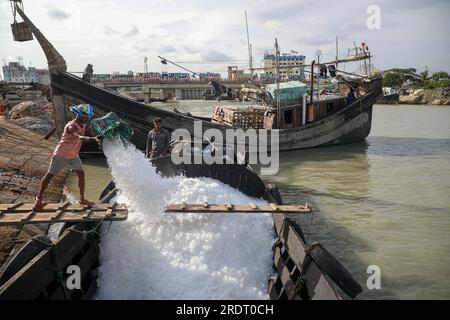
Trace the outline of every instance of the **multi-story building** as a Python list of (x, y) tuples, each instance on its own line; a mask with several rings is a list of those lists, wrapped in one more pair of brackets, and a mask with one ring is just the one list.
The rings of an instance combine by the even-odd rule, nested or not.
[(230, 81), (246, 81), (253, 78), (253, 75), (251, 74), (245, 73), (243, 69), (238, 69), (238, 66), (228, 66), (228, 75), (227, 79)]
[(48, 70), (44, 69), (39, 69), (32, 67), (27, 68), (18, 62), (9, 62), (9, 64), (3, 66), (3, 75), (4, 81), (11, 82), (19, 82), (28, 83), (32, 82), (46, 85), (50, 85), (50, 76)]
[[(305, 63), (305, 56), (294, 53), (282, 53), (278, 58), (280, 80), (300, 80), (304, 78), (303, 66)], [(265, 72), (264, 72), (263, 76), (267, 78), (275, 78), (277, 71), (277, 56), (273, 54), (266, 53), (262, 62), (262, 66)]]

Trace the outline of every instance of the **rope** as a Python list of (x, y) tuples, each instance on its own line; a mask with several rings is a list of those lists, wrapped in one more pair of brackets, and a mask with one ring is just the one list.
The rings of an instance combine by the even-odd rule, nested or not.
[(102, 233), (98, 232), (97, 230), (105, 220), (106, 216), (104, 216), (97, 224), (94, 228), (91, 229), (86, 231), (87, 230), (81, 231), (73, 229), (67, 229), (70, 231), (82, 234), (83, 239), (86, 240), (88, 235), (91, 234), (95, 234), (100, 238), (109, 232), (112, 222), (110, 219), (110, 222), (108, 226), (106, 231)]
[[(362, 100), (361, 98), (360, 101), (360, 115), (362, 119), (363, 108), (362, 101)], [(362, 128), (362, 134), (364, 138), (365, 135), (364, 124), (364, 120), (362, 123), (361, 130)]]
[(320, 242), (315, 242), (305, 249), (305, 256), (301, 266), (300, 275), (298, 279), (295, 283), (294, 287), (295, 292), (298, 292), (299, 296), (301, 290), (305, 289), (307, 290), (305, 278), (304, 277), (309, 266), (312, 261), (312, 259), (310, 255), (312, 251), (313, 250), (317, 247), (320, 246)]
[(13, 14), (14, 19), (14, 23), (16, 23), (16, 10), (15, 3), (13, 4), (12, 0), (10, 3), (12, 12)]
[(58, 257), (57, 249), (55, 244), (49, 240), (45, 238), (45, 240), (41, 237), (33, 237), (33, 241), (39, 242), (47, 247), (51, 250), (53, 264), (55, 273), (55, 277), (58, 283), (62, 286), (65, 299), (69, 301), (69, 295), (66, 287), (64, 281), (63, 273)]
[(308, 243), (309, 238), (312, 233), (313, 219), (314, 213), (315, 211), (314, 210), (309, 214), (311, 215), (310, 220), (308, 231), (307, 237), (306, 237), (305, 241), (305, 245), (309, 244)]

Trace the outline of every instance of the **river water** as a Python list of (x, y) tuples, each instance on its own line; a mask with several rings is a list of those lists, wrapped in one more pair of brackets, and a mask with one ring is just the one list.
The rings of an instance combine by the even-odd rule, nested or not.
[[(263, 178), (268, 183), (275, 183), (280, 189), (285, 203), (311, 203), (315, 213), (307, 217), (297, 215), (292, 217), (299, 222), (309, 242), (320, 241), (345, 266), (364, 288), (364, 292), (357, 297), (365, 299), (450, 299), (450, 108), (437, 106), (396, 106), (374, 105), (372, 131), (366, 142), (329, 147), (280, 153), (280, 169), (277, 175)], [(85, 159), (84, 163), (87, 174), (87, 193), (92, 199), (96, 198), (111, 177), (105, 161), (100, 159)], [(158, 104), (162, 108), (172, 110), (174, 106), (181, 111), (201, 115), (209, 115), (214, 101), (181, 101), (173, 104)], [(366, 287), (367, 269), (371, 265), (377, 265), (381, 271), (381, 289), (370, 290)], [(72, 181), (71, 189), (76, 192), (76, 181)]]

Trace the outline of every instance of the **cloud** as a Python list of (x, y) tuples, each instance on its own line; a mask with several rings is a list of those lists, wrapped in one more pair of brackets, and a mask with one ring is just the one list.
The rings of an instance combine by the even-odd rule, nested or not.
[(139, 34), (139, 30), (136, 25), (133, 24), (131, 30), (123, 34), (124, 37), (133, 37)]
[(281, 29), (282, 25), (279, 21), (273, 20), (269, 20), (264, 24), (264, 28), (270, 31), (277, 31)]
[(104, 34), (108, 36), (120, 34), (118, 33), (120, 32), (107, 25), (104, 25), (103, 28), (104, 30)]
[(190, 54), (198, 54), (200, 51), (200, 49), (196, 48), (191, 45), (182, 44), (182, 49), (186, 52)]
[(177, 52), (177, 50), (174, 46), (170, 45), (163, 45), (161, 48), (161, 52), (164, 53), (170, 53)]
[[(277, 19), (286, 20), (295, 19), (299, 15), (305, 15), (313, 9), (311, 4), (302, 3), (297, 0), (290, 3), (274, 3), (269, 6), (263, 6), (254, 10), (255, 14), (259, 19), (264, 20), (270, 20)], [(249, 16), (249, 22), (251, 26), (251, 17), (253, 16)]]
[[(33, 18), (41, 30), (48, 30), (46, 35), (65, 56), (72, 70), (85, 68), (86, 58), (79, 57), (79, 52), (87, 52), (96, 57), (89, 60), (97, 65), (97, 70), (111, 72), (117, 70), (118, 60), (124, 71), (142, 68), (141, 58), (136, 60), (129, 58), (134, 55), (153, 57), (162, 53), (177, 61), (193, 61), (217, 59), (247, 59), (247, 43), (244, 10), (247, 11), (250, 41), (256, 63), (260, 62), (265, 51), (273, 50), (275, 37), (284, 53), (292, 49), (307, 56), (307, 61), (313, 60), (316, 50), (322, 50), (324, 62), (335, 58), (335, 36), (339, 37), (339, 53), (341, 57), (356, 43), (366, 40), (372, 51), (374, 65), (388, 68), (413, 66), (422, 69), (427, 65), (433, 71), (443, 69), (449, 71), (450, 65), (448, 54), (450, 47), (450, 38), (445, 36), (449, 21), (446, 16), (450, 9), (450, 0), (395, 0), (369, 0), (341, 2), (336, 9), (332, 0), (313, 2), (306, 0), (266, 0), (254, 1), (230, 0), (225, 4), (212, 3), (205, 0), (191, 1), (135, 0), (125, 3), (118, 0), (92, 1), (85, 5), (84, 1), (60, 0), (56, 2), (48, 1), (30, 1), (26, 10), (33, 13)], [(13, 20), (7, 0), (0, 2), (0, 25), (0, 58), (21, 56), (37, 65), (47, 65), (41, 51), (12, 41), (8, 20)], [(369, 30), (365, 24), (368, 17), (366, 10), (370, 4), (377, 4), (381, 10), (381, 30)], [(76, 13), (69, 8), (79, 6), (82, 11), (80, 28), (68, 35), (67, 28), (55, 28), (55, 21), (66, 24), (76, 19)], [(222, 64), (193, 65), (193, 70), (220, 67), (226, 72)], [(89, 50), (99, 43), (105, 44), (107, 51), (96, 52)], [(152, 61), (148, 63), (150, 70), (160, 68), (160, 63)], [(49, 3), (48, 7), (40, 2)]]
[(210, 49), (200, 55), (202, 60), (213, 61), (217, 61), (232, 60), (229, 56), (223, 53), (213, 49)]
[(59, 20), (65, 20), (69, 18), (70, 18), (70, 14), (66, 12), (56, 8), (52, 8), (47, 11), (47, 15), (52, 18)]
[(136, 51), (141, 53), (146, 52), (150, 51), (149, 50), (149, 48), (145, 46), (135, 45), (133, 47), (135, 50)]

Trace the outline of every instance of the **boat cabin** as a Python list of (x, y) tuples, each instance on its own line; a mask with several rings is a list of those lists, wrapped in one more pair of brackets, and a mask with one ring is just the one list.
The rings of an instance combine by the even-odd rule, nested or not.
[[(238, 106), (234, 105), (215, 106), (213, 110), (212, 122), (223, 124), (234, 127), (239, 127), (245, 129), (253, 128), (256, 129), (282, 129), (297, 128), (324, 119), (346, 107), (351, 101), (347, 98), (349, 87), (337, 85), (335, 90), (331, 90), (329, 85), (322, 88), (318, 97), (313, 90), (313, 97), (309, 94), (307, 86), (299, 81), (291, 81), (282, 83), (266, 85), (263, 95), (263, 99), (264, 103), (260, 105), (252, 104)], [(360, 96), (363, 92), (359, 91), (355, 91), (355, 101), (357, 96)], [(280, 119), (276, 118), (278, 113), (280, 114)]]

